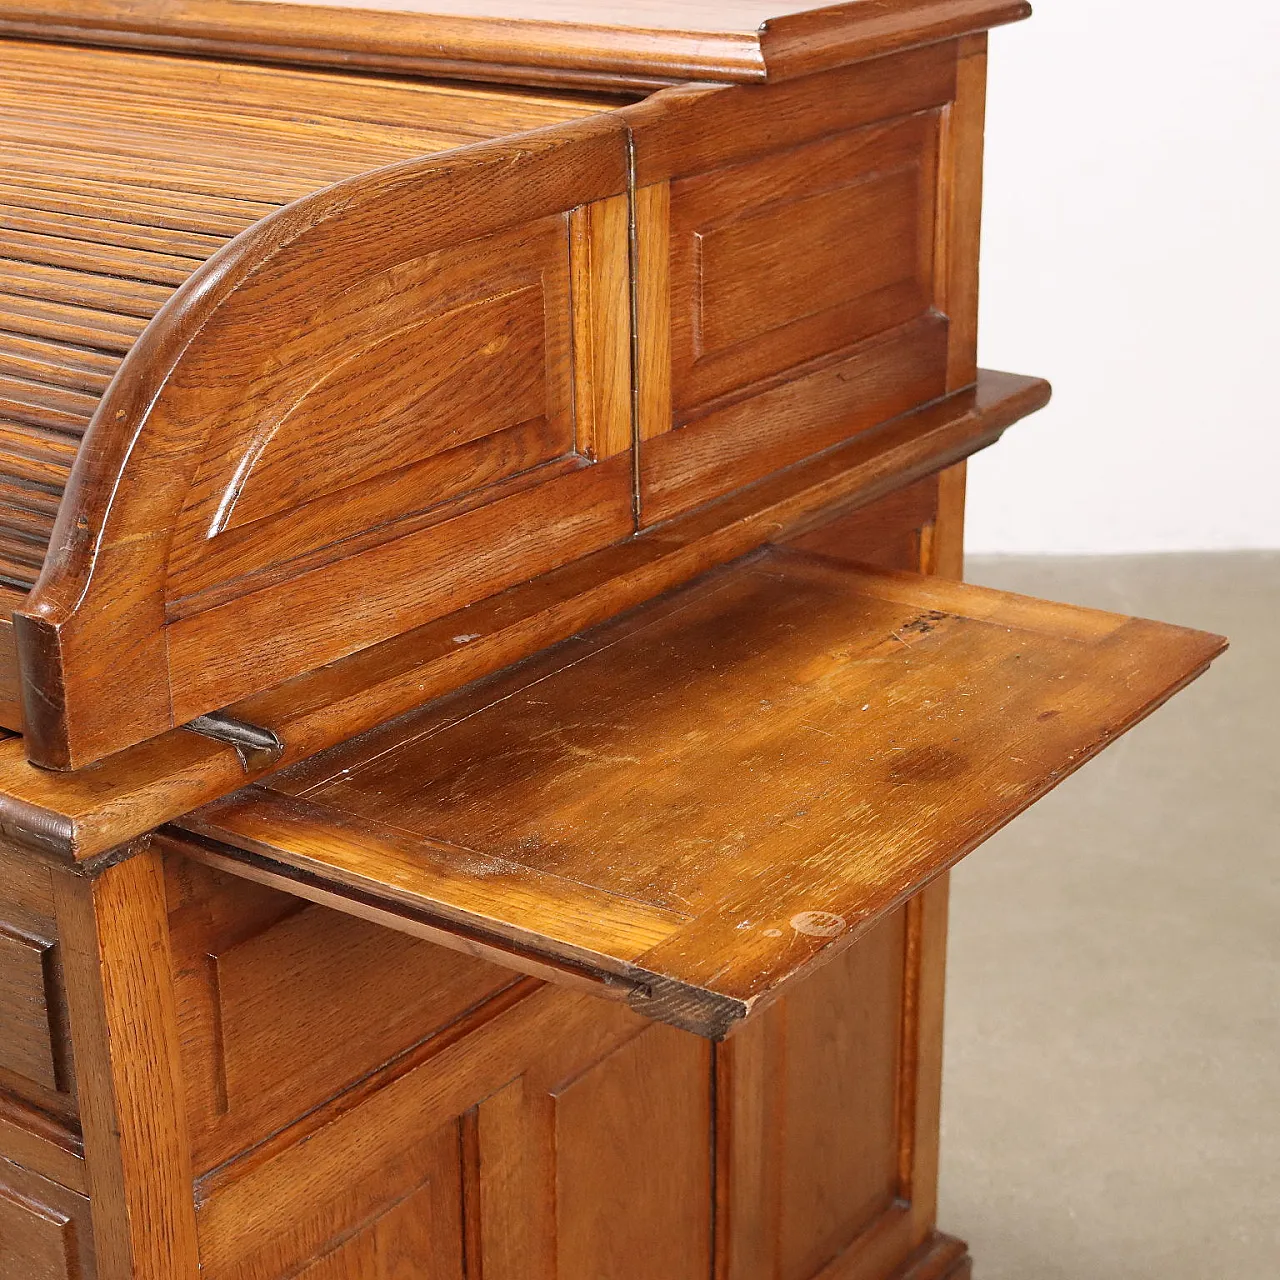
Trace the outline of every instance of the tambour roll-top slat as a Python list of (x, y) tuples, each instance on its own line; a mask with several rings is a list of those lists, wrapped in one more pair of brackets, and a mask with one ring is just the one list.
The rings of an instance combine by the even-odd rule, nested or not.
[(17, 42), (0, 43), (4, 74), (0, 87), (0, 582), (25, 590), (34, 585), (44, 563), (60, 501), (84, 433), (117, 369), (150, 320), (197, 268), (232, 238), (282, 206), (345, 178), (420, 156), (593, 113), (599, 105), (569, 98), (420, 84)]

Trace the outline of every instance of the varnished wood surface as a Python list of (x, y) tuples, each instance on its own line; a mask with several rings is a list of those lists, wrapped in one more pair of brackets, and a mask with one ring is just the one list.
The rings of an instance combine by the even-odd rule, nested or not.
[(59, 930), (65, 952), (97, 1265), (97, 1280), (197, 1280), (198, 1267), (189, 1137), (184, 1109), (162, 868), (159, 854), (147, 851), (114, 867), (95, 880), (60, 873), (54, 882)]
[(795, 77), (910, 46), (931, 43), (1025, 18), (1031, 12), (1026, 0), (897, 0), (891, 5), (855, 0), (842, 4), (716, 0), (641, 0), (631, 5), (614, 0), (357, 0), (34, 0), (6, 0), (0, 7), (0, 31), (30, 36), (303, 63), (353, 65), (416, 73), (518, 82), (644, 88), (667, 81), (744, 81)]
[(382, 166), (591, 113), (600, 103), (289, 71), (7, 41), (0, 46), (5, 75), (0, 95), (0, 396), (0, 582), (29, 589), (39, 572), (62, 494), (82, 436), (108, 384), (139, 334), (171, 294), (228, 240), (277, 208), (341, 179)]
[[(602, 116), (369, 171), (294, 203), (257, 223), (187, 280), (135, 346), (97, 411), (74, 469), (41, 581), (14, 621), (23, 672), (27, 753), (46, 768), (74, 768), (622, 538), (631, 528), (630, 466), (625, 458), (579, 453), (571, 417), (574, 388), (619, 373), (606, 345), (574, 355), (570, 337), (574, 307), (611, 306), (598, 294), (626, 297), (625, 238), (594, 249), (570, 305), (570, 210), (627, 191), (626, 135), (622, 122)], [(318, 450), (332, 456), (333, 471), (306, 479), (307, 459)], [(403, 360), (415, 336), (439, 361)], [(421, 433), (407, 457), (397, 455), (412, 421)], [(617, 428), (590, 442), (616, 448)]]
[[(50, 866), (32, 861), (27, 852), (0, 842), (0, 1102), (7, 1095), (20, 1112), (31, 1108), (45, 1115), (48, 1123), (35, 1129), (39, 1135), (61, 1145), (74, 1144), (78, 1129), (75, 1073), (68, 1024), (62, 948), (56, 918)], [(37, 1164), (37, 1172), (50, 1172), (43, 1164)]]
[[(282, 198), (265, 189), (335, 163), (294, 117), (274, 112), (256, 75), (338, 97), (356, 141), (336, 129), (347, 160), (369, 171), (261, 218), (186, 279), (145, 328), (96, 407), (63, 501), (42, 490), (52, 548), (32, 597), (14, 613), (14, 649), (21, 674), (22, 717), (0, 688), (0, 711), (23, 728), (28, 759), (48, 769), (74, 770), (622, 541), (766, 479), (971, 384), (980, 108), (982, 36), (936, 43), (779, 85), (676, 89), (632, 110), (606, 112), (607, 101), (431, 88), (412, 124), (449, 153), (398, 163), (382, 119), (397, 99), (346, 101), (346, 77), (240, 68), (258, 94), (237, 113), (197, 110), (203, 79), (173, 106), (157, 97), (181, 64), (171, 58), (35, 46), (31, 67), (73, 59), (16, 122), (20, 165), (40, 112), (82, 146), (84, 164), (157, 162), (152, 182), (199, 201)], [(162, 255), (153, 248), (83, 239), (19, 233), (22, 254), (57, 252), (40, 270), (82, 267), (63, 302)], [(484, 129), (503, 123), (514, 137), (457, 148), (455, 96), (485, 105)], [(76, 58), (139, 74), (140, 84), (109, 90), (126, 104), (124, 131)], [(198, 260), (180, 269), (128, 279), (165, 292)], [(525, 133), (536, 114), (561, 112), (596, 115)], [(256, 155), (247, 177), (229, 171), (244, 145)], [(0, 483), (0, 511), (29, 523)]]
[[(975, 388), (891, 423), (716, 504), (296, 680), (231, 708), (234, 715), (277, 731), (285, 743), (284, 763), (304, 758), (479, 676), (487, 675), (784, 533), (829, 505), (863, 506), (895, 488), (991, 443), (1012, 423), (1046, 404), (1050, 388), (1040, 380), (985, 372)], [(0, 828), (10, 839), (58, 858), (88, 860), (245, 782), (244, 768), (232, 748), (176, 730), (75, 773), (51, 773), (28, 764), (21, 739), (0, 740)]]
[(9, 1280), (99, 1280), (103, 1274), (95, 1266), (93, 1237), (89, 1223), (89, 1205), (84, 1196), (0, 1155), (0, 1275)]
[(215, 871), (187, 858), (166, 859), (166, 878), (178, 1028), (195, 1173), (201, 1176), (255, 1146), (265, 1134), (281, 1130), (404, 1052), (433, 1037), (519, 980), (508, 970), (475, 960)]
[(180, 820), (186, 830), (240, 849), (256, 869), (328, 885), (441, 930), (599, 980), (651, 1016), (717, 1036), (940, 873), (1204, 669), (1225, 644), (1220, 637), (908, 575), (865, 572), (797, 553), (772, 550), (742, 561), (545, 654)]
[(297, 1274), (396, 1280), (399, 1274), (456, 1280), (479, 1273), (493, 1280), (543, 1280), (607, 1274), (622, 1280), (651, 1280), (650, 1257), (661, 1253), (681, 1279), (709, 1273), (711, 1078), (709, 1046), (665, 1028), (649, 1027), (626, 1009), (529, 982), (386, 1065), (382, 1070), (197, 1184), (202, 1274), (217, 1280), (277, 1280)]
[(634, 136), (636, 183), (640, 516), (642, 525), (656, 524), (812, 455), (877, 422), (945, 394), (952, 335), (945, 288), (951, 236), (941, 144), (957, 92), (957, 42), (917, 49), (778, 85), (672, 88), (622, 112)]

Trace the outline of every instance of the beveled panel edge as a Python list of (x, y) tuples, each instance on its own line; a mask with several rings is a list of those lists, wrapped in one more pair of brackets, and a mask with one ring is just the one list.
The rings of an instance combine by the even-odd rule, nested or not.
[(233, 748), (177, 728), (76, 772), (56, 773), (29, 764), (20, 738), (0, 741), (0, 836), (92, 874), (138, 851), (129, 841), (204, 804), (359, 733), (430, 699), (497, 670), (778, 537), (823, 508), (852, 510), (969, 456), (996, 441), (1008, 427), (1047, 404), (1052, 390), (1044, 380), (984, 370), (975, 386), (901, 416), (720, 500), (514, 588), (227, 708), (234, 717), (273, 729), (287, 744), (278, 765), (246, 772)]
[(88, 1191), (83, 1139), (78, 1131), (11, 1095), (0, 1092), (0, 1153), (17, 1164), (83, 1195)]

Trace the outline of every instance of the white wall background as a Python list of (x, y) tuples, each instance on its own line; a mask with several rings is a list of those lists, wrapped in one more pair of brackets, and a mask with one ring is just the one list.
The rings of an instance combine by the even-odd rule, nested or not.
[(1055, 383), (1055, 402), (970, 463), (969, 546), (973, 552), (1052, 553), (1280, 547), (1280, 18), (1278, 0), (1039, 0), (1031, 21), (992, 32), (980, 351), (983, 365), (1049, 377)]

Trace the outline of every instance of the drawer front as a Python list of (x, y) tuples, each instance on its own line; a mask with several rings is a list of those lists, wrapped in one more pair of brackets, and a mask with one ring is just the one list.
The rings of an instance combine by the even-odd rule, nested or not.
[(197, 1170), (207, 1169), (249, 1147), (435, 1033), (515, 980), (510, 971), (244, 881), (222, 876), (176, 855), (168, 864), (172, 940), (186, 1087)]
[(87, 1199), (0, 1157), (0, 1275), (7, 1280), (93, 1280), (95, 1270)]
[(0, 1042), (0, 1065), (20, 1076), (48, 1088), (57, 1088), (49, 994), (53, 940), (0, 922), (0, 1025), (5, 1030)]
[(74, 1113), (70, 1046), (49, 870), (28, 855), (0, 848), (0, 1089), (64, 1117)]

